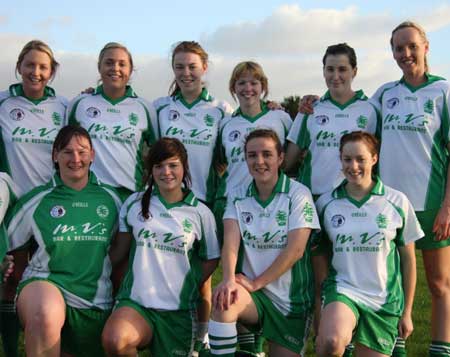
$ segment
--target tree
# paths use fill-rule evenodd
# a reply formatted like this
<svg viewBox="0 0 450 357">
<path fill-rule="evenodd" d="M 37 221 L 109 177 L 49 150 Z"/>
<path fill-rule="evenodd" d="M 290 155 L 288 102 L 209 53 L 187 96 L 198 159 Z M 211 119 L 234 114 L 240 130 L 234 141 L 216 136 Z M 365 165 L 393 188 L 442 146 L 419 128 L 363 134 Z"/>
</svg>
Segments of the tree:
<svg viewBox="0 0 450 357">
<path fill-rule="evenodd" d="M 300 96 L 295 95 L 286 97 L 285 96 L 281 104 L 285 109 L 286 112 L 291 116 L 292 120 L 294 120 L 298 112 L 298 108 L 300 100 Z"/>
</svg>

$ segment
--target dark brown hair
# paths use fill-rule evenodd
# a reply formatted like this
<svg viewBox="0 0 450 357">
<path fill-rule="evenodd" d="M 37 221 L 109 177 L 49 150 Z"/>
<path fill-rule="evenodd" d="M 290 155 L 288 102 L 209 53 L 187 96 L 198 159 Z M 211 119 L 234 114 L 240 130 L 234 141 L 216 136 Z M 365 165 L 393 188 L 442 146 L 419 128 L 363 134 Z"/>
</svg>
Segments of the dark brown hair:
<svg viewBox="0 0 450 357">
<path fill-rule="evenodd" d="M 328 55 L 338 55 L 342 54 L 347 56 L 350 64 L 354 70 L 357 66 L 357 59 L 356 54 L 353 48 L 351 47 L 346 43 L 339 43 L 339 44 L 328 46 L 322 60 L 323 64 L 324 67 L 326 63 L 326 59 Z"/>
<path fill-rule="evenodd" d="M 266 138 L 270 139 L 274 141 L 277 152 L 280 156 L 283 151 L 283 147 L 279 138 L 276 132 L 270 129 L 257 129 L 252 131 L 246 136 L 244 147 L 245 155 L 247 152 L 247 146 L 249 142 L 253 139 L 260 138 Z"/>
</svg>

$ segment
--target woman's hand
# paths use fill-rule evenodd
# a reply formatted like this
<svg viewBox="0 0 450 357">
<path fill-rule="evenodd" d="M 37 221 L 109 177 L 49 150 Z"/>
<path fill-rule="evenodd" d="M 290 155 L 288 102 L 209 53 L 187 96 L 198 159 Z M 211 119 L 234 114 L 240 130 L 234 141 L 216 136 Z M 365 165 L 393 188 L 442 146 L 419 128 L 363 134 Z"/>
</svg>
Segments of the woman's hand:
<svg viewBox="0 0 450 357">
<path fill-rule="evenodd" d="M 450 237 L 450 205 L 443 204 L 438 213 L 435 219 L 433 226 L 433 231 L 435 234 L 435 240 L 439 241 L 447 239 Z"/>
<path fill-rule="evenodd" d="M 240 284 L 241 285 L 250 293 L 258 290 L 262 288 L 263 287 L 257 286 L 257 283 L 253 280 L 249 279 L 248 277 L 243 274 L 236 274 L 236 283 Z"/>
<path fill-rule="evenodd" d="M 0 272 L 3 272 L 3 282 L 5 282 L 12 273 L 14 269 L 14 267 L 13 256 L 9 255 L 6 255 L 0 265 Z"/>
<path fill-rule="evenodd" d="M 400 319 L 398 324 L 399 336 L 400 337 L 406 340 L 412 333 L 413 331 L 413 324 L 412 320 L 411 315 L 410 313 L 404 313 Z"/>
<path fill-rule="evenodd" d="M 313 106 L 313 104 L 320 98 L 316 95 L 306 95 L 301 98 L 299 105 L 298 111 L 302 114 L 312 114 L 314 113 Z"/>
<path fill-rule="evenodd" d="M 213 301 L 214 308 L 220 311 L 224 311 L 228 309 L 231 305 L 237 302 L 238 298 L 238 287 L 236 281 L 232 280 L 223 281 L 214 289 L 212 302 Z"/>
</svg>

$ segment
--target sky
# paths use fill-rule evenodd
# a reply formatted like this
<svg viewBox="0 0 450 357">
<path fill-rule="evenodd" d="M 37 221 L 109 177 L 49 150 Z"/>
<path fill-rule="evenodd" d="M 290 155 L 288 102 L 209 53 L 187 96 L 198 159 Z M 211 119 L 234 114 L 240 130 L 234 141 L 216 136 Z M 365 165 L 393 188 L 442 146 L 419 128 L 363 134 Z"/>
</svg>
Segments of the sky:
<svg viewBox="0 0 450 357">
<path fill-rule="evenodd" d="M 450 78 L 450 53 L 448 46 L 450 35 L 450 1 L 384 1 L 320 1 L 243 0 L 211 1 L 186 0 L 156 1 L 136 0 L 132 1 L 102 0 L 53 1 L 2 0 L 0 10 L 0 42 L 2 46 L 0 60 L 0 89 L 7 89 L 10 84 L 21 80 L 15 73 L 15 64 L 21 48 L 31 39 L 40 39 L 49 44 L 61 66 L 51 86 L 61 95 L 71 99 L 83 89 L 97 84 L 99 77 L 96 66 L 98 54 L 105 43 L 113 41 L 125 44 L 133 55 L 136 69 L 132 76 L 131 85 L 140 96 L 150 100 L 166 95 L 173 77 L 170 65 L 171 48 L 180 40 L 198 40 L 210 56 L 209 69 L 204 79 L 209 90 L 217 98 L 229 101 L 233 106 L 237 106 L 228 92 L 228 82 L 232 70 L 239 61 L 253 60 L 261 64 L 269 80 L 269 98 L 280 101 L 288 95 L 323 94 L 326 89 L 322 74 L 322 57 L 327 45 L 346 42 L 355 49 L 358 57 L 358 73 L 353 83 L 353 89 L 363 89 L 369 96 L 383 83 L 401 78 L 401 73 L 392 57 L 389 44 L 391 31 L 398 24 L 406 19 L 418 22 L 425 28 L 430 42 L 429 63 L 432 74 Z"/>
</svg>

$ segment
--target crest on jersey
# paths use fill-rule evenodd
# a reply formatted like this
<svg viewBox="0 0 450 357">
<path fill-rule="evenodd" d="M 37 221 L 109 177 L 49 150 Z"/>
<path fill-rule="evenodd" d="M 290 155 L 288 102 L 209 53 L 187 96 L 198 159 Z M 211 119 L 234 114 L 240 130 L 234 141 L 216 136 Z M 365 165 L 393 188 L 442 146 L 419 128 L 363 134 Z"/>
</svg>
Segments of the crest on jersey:
<svg viewBox="0 0 450 357">
<path fill-rule="evenodd" d="M 134 113 L 130 113 L 129 117 L 129 121 L 130 125 L 136 126 L 137 125 L 139 120 L 138 115 Z"/>
<path fill-rule="evenodd" d="M 109 210 L 108 207 L 102 204 L 97 207 L 96 210 L 97 215 L 101 218 L 107 218 L 109 214 Z"/>
<path fill-rule="evenodd" d="M 101 110 L 95 107 L 89 107 L 86 111 L 86 115 L 91 118 L 97 118 L 101 116 Z"/>
<path fill-rule="evenodd" d="M 64 207 L 60 205 L 55 205 L 50 211 L 50 213 L 51 217 L 55 218 L 59 218 L 64 216 L 66 212 L 66 211 Z"/>
<path fill-rule="evenodd" d="M 56 126 L 60 126 L 62 122 L 62 118 L 60 114 L 57 112 L 53 112 L 52 115 L 52 120 L 54 125 Z"/>
<path fill-rule="evenodd" d="M 329 117 L 326 115 L 319 115 L 315 117 L 316 121 L 317 124 L 320 125 L 325 125 L 329 123 Z"/>
<path fill-rule="evenodd" d="M 193 229 L 193 224 L 186 218 L 182 221 L 183 231 L 186 233 L 191 233 Z"/>
<path fill-rule="evenodd" d="M 378 227 L 378 228 L 383 229 L 387 228 L 388 221 L 386 216 L 383 214 L 381 213 L 376 216 L 376 223 Z"/>
<path fill-rule="evenodd" d="M 279 226 L 285 226 L 287 223 L 287 213 L 285 211 L 279 210 L 278 210 L 276 214 L 275 218 Z"/>
<path fill-rule="evenodd" d="M 174 110 L 170 110 L 169 113 L 169 118 L 167 118 L 171 121 L 175 121 L 179 120 L 180 116 L 180 113 L 178 111 Z"/>
<path fill-rule="evenodd" d="M 249 212 L 242 212 L 241 214 L 242 220 L 243 220 L 245 224 L 250 225 L 253 221 L 253 215 Z"/>
<path fill-rule="evenodd" d="M 393 98 L 392 98 L 388 100 L 387 101 L 387 105 L 388 109 L 392 109 L 398 105 L 400 101 L 399 100 L 399 99 L 395 97 Z"/>
<path fill-rule="evenodd" d="M 25 114 L 23 110 L 19 108 L 18 108 L 11 110 L 9 114 L 11 119 L 15 120 L 16 121 L 20 121 L 25 118 Z"/>
<path fill-rule="evenodd" d="M 357 118 L 357 124 L 358 128 L 365 129 L 367 125 L 368 120 L 369 119 L 365 116 L 362 115 Z"/>
<path fill-rule="evenodd" d="M 424 112 L 430 114 L 432 114 L 434 110 L 434 102 L 430 99 L 428 99 L 424 104 Z"/>
<path fill-rule="evenodd" d="M 229 141 L 232 142 L 233 142 L 239 139 L 241 135 L 241 134 L 238 130 L 234 130 L 229 133 Z"/>
<path fill-rule="evenodd" d="M 214 122 L 214 117 L 210 116 L 212 115 L 206 114 L 204 118 L 204 120 L 205 124 L 209 127 L 213 126 Z"/>
<path fill-rule="evenodd" d="M 331 219 L 332 225 L 335 229 L 336 228 L 343 226 L 345 222 L 345 217 L 343 215 L 337 214 L 339 215 L 334 215 Z"/>
</svg>

